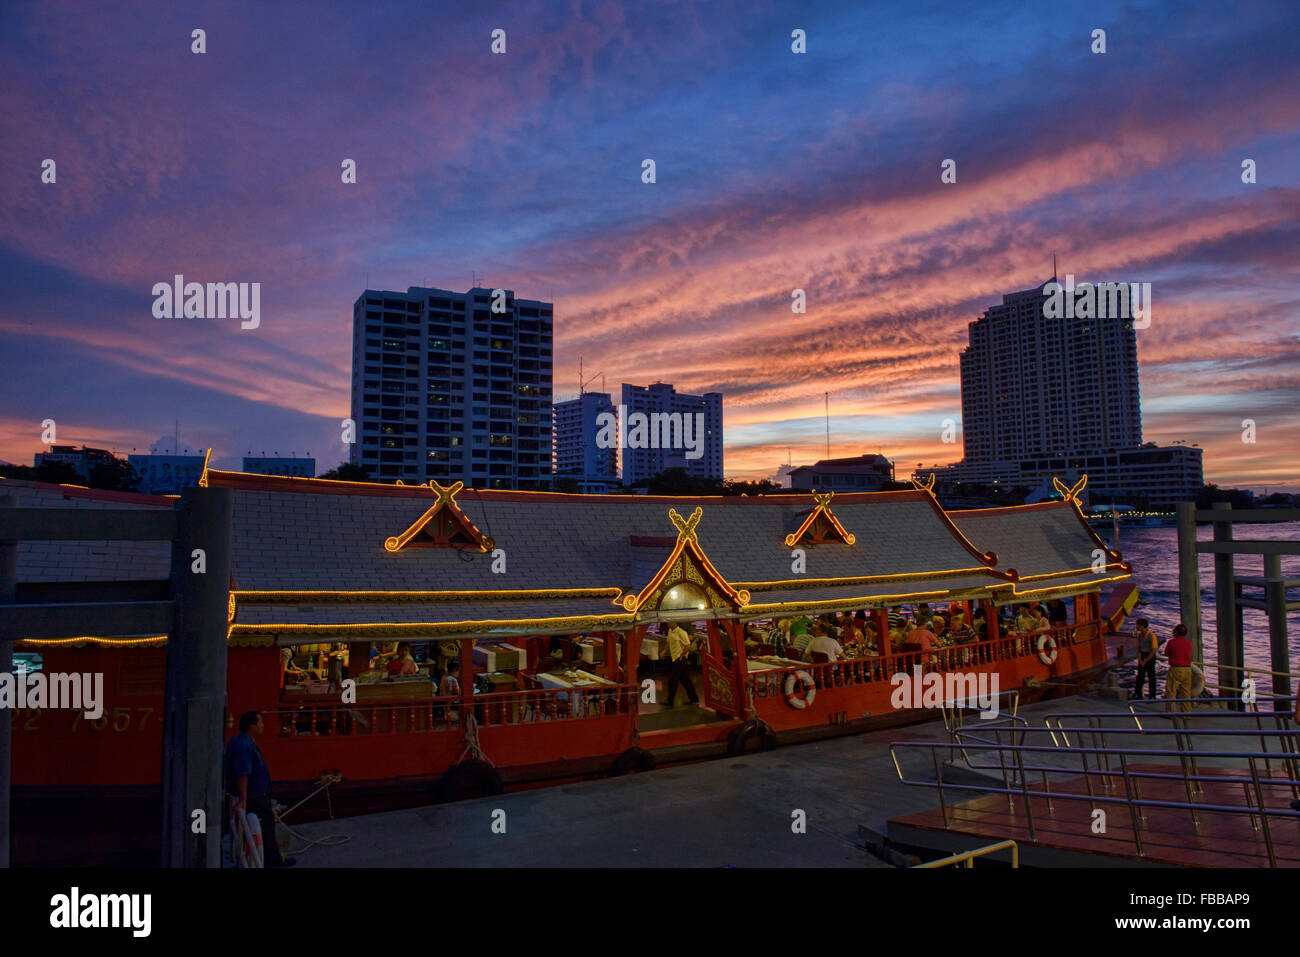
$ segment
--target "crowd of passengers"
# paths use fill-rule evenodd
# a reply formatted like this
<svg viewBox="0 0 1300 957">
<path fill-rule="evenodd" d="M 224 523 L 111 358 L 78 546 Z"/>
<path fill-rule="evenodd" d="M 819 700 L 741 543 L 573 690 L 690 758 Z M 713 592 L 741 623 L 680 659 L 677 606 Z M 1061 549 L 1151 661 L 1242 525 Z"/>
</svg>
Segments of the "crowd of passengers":
<svg viewBox="0 0 1300 957">
<path fill-rule="evenodd" d="M 770 654 L 784 658 L 811 662 L 880 655 L 876 618 L 863 611 L 788 618 L 768 623 L 752 622 L 747 626 L 745 645 L 748 656 Z M 945 611 L 935 611 L 925 602 L 908 612 L 904 608 L 890 609 L 886 615 L 891 650 L 929 653 L 935 648 L 974 643 L 985 640 L 989 634 L 983 607 L 976 607 L 968 623 L 963 604 L 951 603 Z M 999 635 L 1012 637 L 1033 635 L 1068 624 L 1066 604 L 1058 598 L 1044 603 L 1035 602 L 1014 607 L 1006 606 L 999 622 Z"/>
</svg>

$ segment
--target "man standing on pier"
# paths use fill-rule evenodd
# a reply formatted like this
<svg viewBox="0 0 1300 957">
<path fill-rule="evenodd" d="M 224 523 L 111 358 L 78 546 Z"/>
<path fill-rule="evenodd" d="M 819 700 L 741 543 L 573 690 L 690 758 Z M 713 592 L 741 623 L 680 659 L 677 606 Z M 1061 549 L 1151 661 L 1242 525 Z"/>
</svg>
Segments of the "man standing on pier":
<svg viewBox="0 0 1300 957">
<path fill-rule="evenodd" d="M 692 640 L 680 624 L 674 624 L 667 634 L 667 642 L 671 664 L 670 676 L 665 707 L 670 708 L 674 706 L 676 694 L 679 683 L 683 685 L 688 694 L 691 706 L 698 703 L 698 697 L 689 673 L 689 656 Z"/>
<path fill-rule="evenodd" d="M 1134 697 L 1138 700 L 1143 699 L 1142 688 L 1144 678 L 1148 685 L 1148 697 L 1154 700 L 1157 696 L 1156 673 L 1156 655 L 1158 648 L 1158 641 L 1154 633 L 1150 630 L 1148 621 L 1143 617 L 1136 620 L 1137 656 L 1137 671 L 1134 687 Z"/>
<path fill-rule="evenodd" d="M 276 837 L 276 820 L 268 793 L 270 781 L 268 768 L 254 739 L 263 733 L 264 727 L 260 713 L 251 710 L 242 715 L 239 723 L 240 733 L 234 736 L 228 744 L 225 757 L 226 786 L 229 793 L 237 799 L 236 810 L 243 809 L 258 816 L 262 832 L 264 852 L 264 866 L 268 868 L 294 866 L 296 858 L 281 856 Z"/>
<path fill-rule="evenodd" d="M 1188 699 L 1192 698 L 1192 680 L 1191 663 L 1193 652 L 1193 645 L 1187 637 L 1187 627 L 1180 622 L 1173 630 L 1173 636 L 1165 645 L 1165 655 L 1169 662 L 1165 697 L 1171 699 L 1179 698 Z M 1190 701 L 1181 701 L 1178 707 L 1179 711 L 1192 711 Z"/>
</svg>

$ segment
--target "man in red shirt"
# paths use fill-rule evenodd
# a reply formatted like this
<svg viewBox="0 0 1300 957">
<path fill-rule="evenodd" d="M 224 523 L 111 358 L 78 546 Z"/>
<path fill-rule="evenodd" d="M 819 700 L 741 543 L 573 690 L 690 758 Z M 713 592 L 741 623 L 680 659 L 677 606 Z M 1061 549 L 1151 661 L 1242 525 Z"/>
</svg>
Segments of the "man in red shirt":
<svg viewBox="0 0 1300 957">
<path fill-rule="evenodd" d="M 1166 698 L 1183 698 L 1190 699 L 1192 695 L 1192 679 L 1191 664 L 1193 652 L 1193 646 L 1187 635 L 1186 626 L 1180 623 L 1173 630 L 1173 635 L 1164 647 L 1164 656 L 1170 661 L 1166 682 Z M 1179 704 L 1179 711 L 1191 711 L 1191 701 L 1184 701 Z"/>
</svg>

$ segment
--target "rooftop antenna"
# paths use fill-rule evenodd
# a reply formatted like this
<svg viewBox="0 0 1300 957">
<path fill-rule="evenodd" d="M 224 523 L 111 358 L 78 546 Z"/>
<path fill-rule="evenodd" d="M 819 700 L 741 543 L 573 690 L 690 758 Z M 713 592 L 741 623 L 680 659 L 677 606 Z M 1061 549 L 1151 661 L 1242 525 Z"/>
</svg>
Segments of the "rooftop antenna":
<svg viewBox="0 0 1300 957">
<path fill-rule="evenodd" d="M 1058 273 L 1057 268 L 1057 256 L 1054 250 L 1053 257 L 1053 281 L 1056 281 Z"/>
<path fill-rule="evenodd" d="M 583 360 L 580 355 L 579 365 L 580 364 L 579 380 L 580 388 L 579 395 L 585 394 L 585 386 L 594 381 L 597 376 L 600 376 L 602 380 L 602 392 L 604 388 L 604 377 L 603 373 L 595 373 L 589 378 L 584 378 L 583 365 Z"/>
<path fill-rule="evenodd" d="M 824 393 L 825 397 L 826 419 L 826 454 L 828 460 L 831 456 L 830 445 L 829 412 L 829 393 L 828 391 Z"/>
</svg>

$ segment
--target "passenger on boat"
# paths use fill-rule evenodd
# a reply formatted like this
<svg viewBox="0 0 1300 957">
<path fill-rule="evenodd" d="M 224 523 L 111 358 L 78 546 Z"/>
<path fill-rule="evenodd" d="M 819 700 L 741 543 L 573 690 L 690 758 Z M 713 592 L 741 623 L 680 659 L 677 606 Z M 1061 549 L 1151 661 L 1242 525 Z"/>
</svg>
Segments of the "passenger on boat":
<svg viewBox="0 0 1300 957">
<path fill-rule="evenodd" d="M 972 628 L 974 635 L 974 640 L 979 641 L 984 641 L 987 637 L 987 625 L 985 611 L 981 608 L 977 608 L 974 614 Z"/>
<path fill-rule="evenodd" d="M 815 653 L 825 654 L 830 662 L 834 662 L 844 657 L 844 649 L 837 640 L 829 635 L 826 628 L 823 626 L 816 629 L 808 644 L 803 657 L 808 661 L 812 661 Z"/>
<path fill-rule="evenodd" d="M 917 605 L 916 620 L 918 624 L 928 625 L 934 615 L 928 603 L 923 602 Z"/>
<path fill-rule="evenodd" d="M 690 704 L 694 705 L 698 703 L 698 697 L 689 673 L 689 653 L 691 649 L 692 640 L 678 623 L 668 631 L 667 639 L 671 668 L 666 700 L 664 706 L 671 709 L 674 705 L 678 684 L 683 685 L 688 695 Z"/>
<path fill-rule="evenodd" d="M 808 645 L 812 637 L 811 629 L 795 635 L 792 626 L 792 639 L 791 648 L 794 653 L 794 657 L 802 659 L 806 651 Z"/>
<path fill-rule="evenodd" d="M 1016 619 L 1015 626 L 1015 630 L 1021 634 L 1028 634 L 1035 630 L 1036 624 L 1035 618 L 1026 604 L 1019 607 L 1019 613 Z"/>
<path fill-rule="evenodd" d="M 310 678 L 310 674 L 295 664 L 292 649 L 287 646 L 281 649 L 282 667 L 282 685 L 299 684 Z"/>
<path fill-rule="evenodd" d="M 395 655 L 387 664 L 387 673 L 389 677 L 413 675 L 418 674 L 419 668 L 411 654 L 409 643 L 399 643 Z"/>
<path fill-rule="evenodd" d="M 1053 598 L 1047 604 L 1048 616 L 1050 623 L 1054 626 L 1063 626 L 1067 624 L 1068 620 L 1068 613 L 1064 601 L 1058 598 Z"/>
<path fill-rule="evenodd" d="M 1051 630 L 1051 623 L 1047 616 L 1045 609 L 1040 605 L 1033 611 L 1034 619 L 1034 625 L 1032 630 L 1035 632 Z"/>
<path fill-rule="evenodd" d="M 448 664 L 447 672 L 441 679 L 438 693 L 440 697 L 455 697 L 461 695 L 461 689 L 458 678 L 460 663 L 458 659 L 452 659 Z"/>
<path fill-rule="evenodd" d="M 784 656 L 792 640 L 791 630 L 793 625 L 790 619 L 781 619 L 777 622 L 777 626 L 770 635 L 770 641 L 773 647 L 773 653 L 777 656 Z"/>
</svg>

